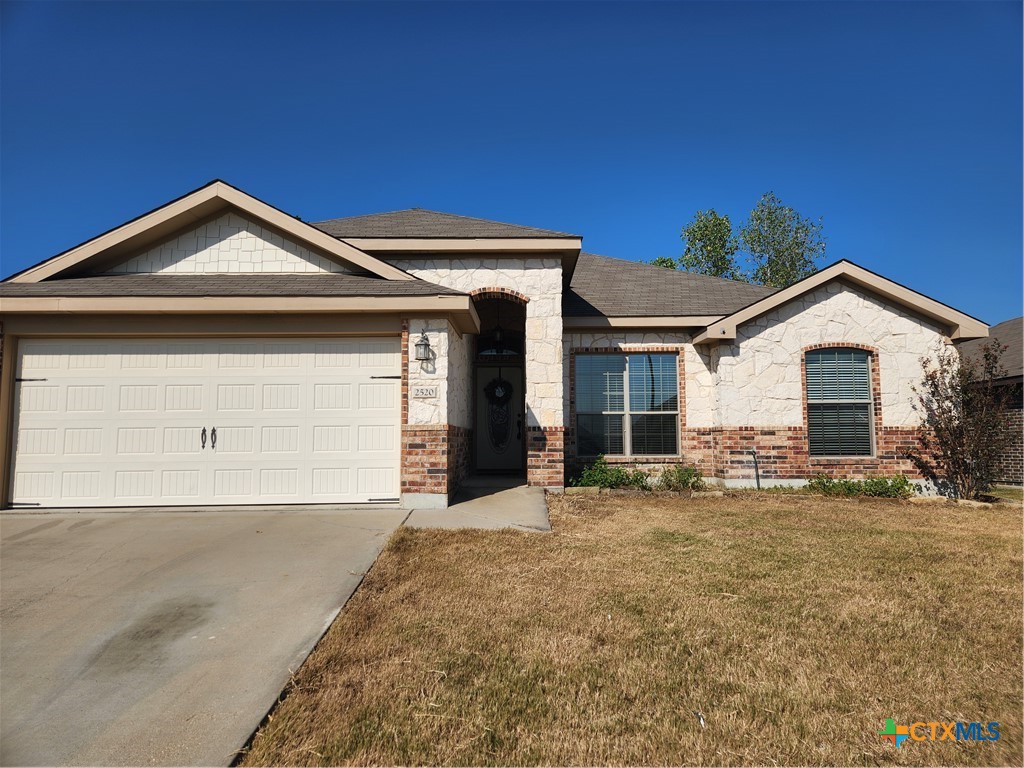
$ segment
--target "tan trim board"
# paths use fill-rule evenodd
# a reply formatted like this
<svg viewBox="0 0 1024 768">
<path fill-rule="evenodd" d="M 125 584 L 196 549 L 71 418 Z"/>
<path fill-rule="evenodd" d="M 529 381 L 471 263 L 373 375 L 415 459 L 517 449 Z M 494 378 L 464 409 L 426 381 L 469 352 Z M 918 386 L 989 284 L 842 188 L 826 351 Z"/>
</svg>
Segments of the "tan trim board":
<svg viewBox="0 0 1024 768">
<path fill-rule="evenodd" d="M 11 496 L 11 486 L 13 467 L 12 457 L 14 436 L 13 429 L 13 407 L 15 380 L 17 369 L 17 350 L 16 337 L 10 328 L 5 325 L 4 335 L 0 340 L 0 355 L 2 355 L 3 365 L 0 369 L 0 508 L 6 507 Z"/>
<path fill-rule="evenodd" d="M 988 336 L 988 326 L 983 322 L 846 260 L 842 260 L 798 282 L 713 323 L 693 339 L 695 344 L 709 344 L 736 339 L 739 326 L 793 300 L 829 282 L 840 279 L 901 305 L 947 328 L 951 339 L 983 338 Z"/>
<path fill-rule="evenodd" d="M 115 314 L 44 315 L 34 314 L 7 315 L 4 323 L 8 334 L 19 337 L 56 337 L 67 338 L 90 337 L 221 337 L 252 336 L 267 337 L 354 336 L 400 335 L 402 317 L 398 314 L 333 314 L 270 314 L 262 315 L 242 314 L 232 315 L 174 314 L 132 315 L 128 322 L 125 315 Z M 442 314 L 435 317 L 448 317 Z"/>
<path fill-rule="evenodd" d="M 85 313 L 90 314 L 203 314 L 216 316 L 235 314 L 274 314 L 281 313 L 304 314 L 329 313 L 393 314 L 412 316 L 423 314 L 452 314 L 454 324 L 463 332 L 478 332 L 479 318 L 469 296 L 400 297 L 201 297 L 119 296 L 113 297 L 0 297 L 0 315 Z"/>
<path fill-rule="evenodd" d="M 582 246 L 582 238 L 480 238 L 476 239 L 462 238 L 346 238 L 342 241 L 364 251 L 387 253 L 404 253 L 475 252 L 520 253 L 525 252 L 578 253 Z"/>
<path fill-rule="evenodd" d="M 315 228 L 221 181 L 216 181 L 200 189 L 9 278 L 11 282 L 39 282 L 71 269 L 105 252 L 112 251 L 126 255 L 140 248 L 144 242 L 165 238 L 178 229 L 207 219 L 220 209 L 232 206 L 287 234 L 304 241 L 325 254 L 364 269 L 385 279 L 405 281 L 416 280 L 413 276 Z"/>
<path fill-rule="evenodd" d="M 632 317 L 563 317 L 563 329 L 587 329 L 623 328 L 630 329 L 659 328 L 702 328 L 722 318 L 722 315 L 711 315 L 707 316 L 654 316 Z"/>
</svg>

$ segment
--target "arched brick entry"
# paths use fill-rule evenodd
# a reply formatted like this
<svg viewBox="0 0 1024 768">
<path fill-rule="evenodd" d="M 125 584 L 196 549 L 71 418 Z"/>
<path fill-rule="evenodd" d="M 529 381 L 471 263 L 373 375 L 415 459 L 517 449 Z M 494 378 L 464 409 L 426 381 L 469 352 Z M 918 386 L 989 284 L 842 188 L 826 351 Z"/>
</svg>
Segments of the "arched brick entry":
<svg viewBox="0 0 1024 768">
<path fill-rule="evenodd" d="M 469 295 L 478 300 L 489 299 L 503 299 L 515 302 L 524 306 L 529 303 L 530 299 L 525 295 L 511 289 L 498 287 L 489 287 L 471 290 Z"/>
</svg>

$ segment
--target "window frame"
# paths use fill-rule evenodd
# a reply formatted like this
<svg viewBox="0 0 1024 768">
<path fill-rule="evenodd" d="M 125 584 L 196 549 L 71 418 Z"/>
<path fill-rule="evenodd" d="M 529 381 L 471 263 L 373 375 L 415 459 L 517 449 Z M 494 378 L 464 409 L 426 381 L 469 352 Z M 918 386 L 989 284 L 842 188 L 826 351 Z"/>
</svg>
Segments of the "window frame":
<svg viewBox="0 0 1024 768">
<path fill-rule="evenodd" d="M 681 456 L 682 429 L 680 424 L 683 402 L 679 364 L 680 350 L 589 350 L 585 352 L 573 352 L 572 373 L 574 385 L 573 412 L 573 426 L 576 438 L 577 454 L 580 458 L 593 458 L 599 455 L 621 460 L 642 460 L 654 458 L 677 458 Z M 656 356 L 671 357 L 674 363 L 676 408 L 672 410 L 630 410 L 630 380 L 629 357 L 634 356 Z M 625 358 L 623 370 L 623 410 L 580 410 L 579 405 L 579 392 L 581 381 L 577 366 L 580 357 L 596 357 L 600 356 Z M 579 418 L 581 416 L 616 416 L 622 419 L 623 453 L 587 454 L 579 452 Z M 632 453 L 632 416 L 673 416 L 676 450 L 672 453 Z"/>
<path fill-rule="evenodd" d="M 809 461 L 831 461 L 844 460 L 848 461 L 869 460 L 877 458 L 876 420 L 877 396 L 875 384 L 877 359 L 877 350 L 853 344 L 827 344 L 803 349 L 802 365 L 803 371 L 803 395 L 807 448 Z M 810 418 L 813 405 L 859 405 L 867 407 L 867 420 L 869 440 L 869 452 L 864 454 L 815 454 L 811 452 Z M 866 399 L 851 399 L 847 398 L 820 400 L 811 400 L 809 396 L 807 356 L 811 354 L 844 350 L 861 352 L 866 355 L 867 371 L 867 387 L 868 395 Z"/>
</svg>

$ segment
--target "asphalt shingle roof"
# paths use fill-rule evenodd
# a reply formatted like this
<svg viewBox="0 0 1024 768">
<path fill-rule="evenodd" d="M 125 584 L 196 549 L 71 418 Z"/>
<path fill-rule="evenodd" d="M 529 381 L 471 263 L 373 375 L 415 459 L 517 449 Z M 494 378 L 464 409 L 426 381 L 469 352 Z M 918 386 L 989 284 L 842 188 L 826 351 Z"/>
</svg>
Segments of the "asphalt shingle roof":
<svg viewBox="0 0 1024 768">
<path fill-rule="evenodd" d="M 771 288 L 581 252 L 570 286 L 563 298 L 563 315 L 570 317 L 599 317 L 728 315 L 775 292 Z"/>
<path fill-rule="evenodd" d="M 982 347 L 987 343 L 994 340 L 1007 347 L 1002 358 L 1003 367 L 1007 370 L 1006 378 L 1024 376 L 1024 317 L 1018 317 L 998 324 L 990 328 L 990 334 L 988 338 L 975 339 L 967 341 L 958 346 L 962 354 L 980 359 Z"/>
<path fill-rule="evenodd" d="M 335 219 L 312 223 L 317 228 L 332 236 L 340 238 L 551 238 L 574 238 L 578 236 L 560 232 L 416 208 L 397 211 Z"/>
<path fill-rule="evenodd" d="M 51 280 L 35 283 L 0 283 L 0 299 L 7 297 L 98 297 L 131 295 L 140 296 L 303 296 L 370 297 L 460 295 L 461 292 L 424 281 L 401 281 L 341 274 L 313 274 L 293 275 L 241 273 L 192 275 L 170 274 L 127 274 Z"/>
</svg>

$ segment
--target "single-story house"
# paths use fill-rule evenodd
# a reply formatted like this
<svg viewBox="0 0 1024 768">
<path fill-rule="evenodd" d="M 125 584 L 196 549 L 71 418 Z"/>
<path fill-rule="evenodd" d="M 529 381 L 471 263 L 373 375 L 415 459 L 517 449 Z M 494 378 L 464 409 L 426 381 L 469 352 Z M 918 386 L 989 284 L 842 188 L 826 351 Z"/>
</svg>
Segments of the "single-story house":
<svg viewBox="0 0 1024 768">
<path fill-rule="evenodd" d="M 443 505 L 471 472 L 515 474 L 531 485 L 559 490 L 576 467 L 596 456 L 637 465 L 697 464 L 707 478 L 729 485 L 753 484 L 755 450 L 762 481 L 796 482 L 821 472 L 852 476 L 915 471 L 903 454 L 913 445 L 918 421 L 911 387 L 921 376 L 920 358 L 954 341 L 987 336 L 985 323 L 845 260 L 787 288 L 776 290 L 586 253 L 579 235 L 416 209 L 306 223 L 222 181 L 216 181 L 0 282 L 3 363 L 0 378 L 0 504 L 24 507 L 306 503 Z"/>
<path fill-rule="evenodd" d="M 1005 347 L 1002 359 L 1005 375 L 995 381 L 996 386 L 1008 388 L 1009 410 L 1003 426 L 1011 440 L 1008 448 L 997 458 L 998 481 L 1018 485 L 1024 484 L 1024 317 L 1018 317 L 992 326 L 989 339 L 968 340 L 959 345 L 960 354 L 980 360 L 983 346 L 990 341 L 997 343 Z"/>
</svg>

